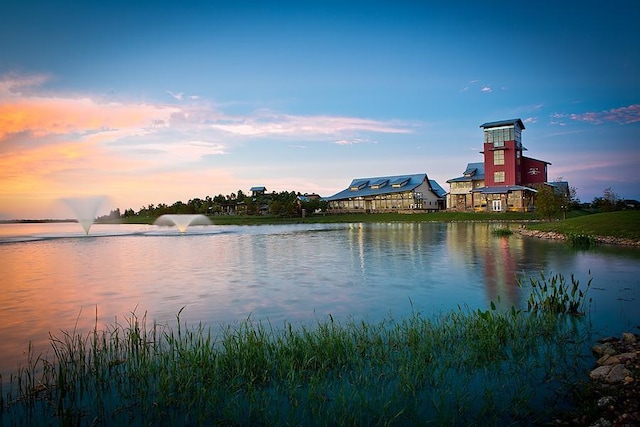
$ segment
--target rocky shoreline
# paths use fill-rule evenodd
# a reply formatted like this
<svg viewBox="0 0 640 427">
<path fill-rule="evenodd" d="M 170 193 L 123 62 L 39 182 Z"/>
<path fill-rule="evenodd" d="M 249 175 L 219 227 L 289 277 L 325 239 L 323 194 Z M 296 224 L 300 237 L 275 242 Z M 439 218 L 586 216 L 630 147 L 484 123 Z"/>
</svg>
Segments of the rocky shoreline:
<svg viewBox="0 0 640 427">
<path fill-rule="evenodd" d="M 522 235 L 549 240 L 566 240 L 567 238 L 564 234 L 550 231 L 531 230 L 523 226 L 514 230 Z M 596 243 L 631 246 L 636 246 L 640 247 L 640 240 L 635 240 L 622 238 L 618 238 L 610 236 L 594 236 Z"/>
<path fill-rule="evenodd" d="M 633 333 L 623 333 L 621 338 L 610 337 L 600 340 L 592 349 L 593 353 L 597 360 L 589 375 L 590 380 L 588 385 L 580 392 L 578 399 L 579 413 L 567 414 L 565 419 L 556 419 L 552 425 L 573 425 L 597 427 L 609 427 L 636 426 L 640 425 L 640 336 Z"/>
<path fill-rule="evenodd" d="M 594 366 L 589 375 L 589 384 L 582 390 L 578 394 L 577 402 L 578 410 L 565 416 L 555 419 L 552 425 L 588 426 L 593 427 L 615 427 L 640 426 L 640 336 L 633 333 L 623 333 L 620 338 L 612 337 L 601 339 L 592 349 L 594 355 L 597 359 Z M 549 240 L 567 240 L 563 233 L 532 230 L 523 226 L 515 230 L 522 235 Z M 606 236 L 594 236 L 596 243 L 640 247 L 640 241 Z"/>
</svg>

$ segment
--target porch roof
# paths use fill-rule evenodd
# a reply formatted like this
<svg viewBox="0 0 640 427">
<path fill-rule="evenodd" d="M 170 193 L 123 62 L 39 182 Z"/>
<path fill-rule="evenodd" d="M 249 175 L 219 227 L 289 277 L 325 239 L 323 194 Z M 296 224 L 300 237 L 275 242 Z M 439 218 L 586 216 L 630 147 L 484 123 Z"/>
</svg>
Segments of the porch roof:
<svg viewBox="0 0 640 427">
<path fill-rule="evenodd" d="M 515 185 L 513 186 L 501 186 L 483 187 L 475 189 L 470 192 L 473 192 L 483 194 L 505 194 L 516 191 L 527 191 L 537 193 L 537 190 L 525 186 Z"/>
</svg>

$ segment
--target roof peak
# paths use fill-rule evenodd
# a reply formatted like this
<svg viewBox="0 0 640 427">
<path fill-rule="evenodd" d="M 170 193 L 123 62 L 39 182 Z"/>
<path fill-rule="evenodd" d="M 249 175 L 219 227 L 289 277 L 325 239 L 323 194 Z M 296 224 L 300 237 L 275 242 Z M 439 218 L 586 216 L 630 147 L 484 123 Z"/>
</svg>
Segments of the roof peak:
<svg viewBox="0 0 640 427">
<path fill-rule="evenodd" d="M 525 129 L 525 127 L 521 119 L 519 118 L 514 118 L 516 119 L 511 119 L 491 122 L 487 122 L 479 126 L 482 128 L 488 128 L 504 126 L 510 125 L 514 125 L 518 124 L 521 129 Z"/>
</svg>

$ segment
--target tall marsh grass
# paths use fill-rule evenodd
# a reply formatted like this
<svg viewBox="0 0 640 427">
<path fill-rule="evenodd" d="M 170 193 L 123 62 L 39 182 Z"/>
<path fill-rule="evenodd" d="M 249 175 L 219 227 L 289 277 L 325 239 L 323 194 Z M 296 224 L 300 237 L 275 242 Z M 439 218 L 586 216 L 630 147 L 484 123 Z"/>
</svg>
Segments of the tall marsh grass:
<svg viewBox="0 0 640 427">
<path fill-rule="evenodd" d="M 514 308 L 500 311 L 493 302 L 488 310 L 473 310 L 466 307 L 426 318 L 416 311 L 398 321 L 390 316 L 378 323 L 350 320 L 340 323 L 329 316 L 311 325 L 295 325 L 286 322 L 278 327 L 266 322 L 248 320 L 213 331 L 201 324 L 185 325 L 177 313 L 175 326 L 148 324 L 147 317 L 131 313 L 125 322 L 99 329 L 97 323 L 91 333 L 66 332 L 50 338 L 54 356 L 52 361 L 28 351 L 27 360 L 2 391 L 2 425 L 384 425 L 458 425 L 535 424 L 544 422 L 566 402 L 566 387 L 579 376 L 588 339 L 578 319 L 542 301 L 533 308 L 552 314 L 544 317 Z"/>
<path fill-rule="evenodd" d="M 580 248 L 588 248 L 596 245 L 597 242 L 594 236 L 580 233 L 566 233 L 567 242 L 572 246 Z"/>
<path fill-rule="evenodd" d="M 492 233 L 494 236 L 503 237 L 507 237 L 513 234 L 513 232 L 510 228 L 506 227 L 501 227 L 497 228 L 493 228 Z"/>
<path fill-rule="evenodd" d="M 588 310 L 587 304 L 592 302 L 586 295 L 593 279 L 590 277 L 584 289 L 582 289 L 578 280 L 572 274 L 570 278 L 570 283 L 560 274 L 546 276 L 542 271 L 539 279 L 535 278 L 529 278 L 530 292 L 527 302 L 527 307 L 529 311 L 556 314 L 561 314 L 580 315 L 585 314 Z M 524 287 L 523 282 L 519 280 L 518 283 L 520 287 Z"/>
</svg>

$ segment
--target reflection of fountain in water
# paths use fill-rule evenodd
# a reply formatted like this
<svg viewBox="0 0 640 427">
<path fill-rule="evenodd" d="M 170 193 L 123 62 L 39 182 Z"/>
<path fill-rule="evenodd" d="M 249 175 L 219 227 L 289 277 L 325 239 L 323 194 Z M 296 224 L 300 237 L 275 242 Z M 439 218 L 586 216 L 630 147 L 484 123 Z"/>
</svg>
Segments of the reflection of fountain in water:
<svg viewBox="0 0 640 427">
<path fill-rule="evenodd" d="M 84 230 L 87 236 L 91 227 L 97 215 L 98 210 L 105 200 L 106 196 L 90 196 L 88 197 L 66 198 L 62 200 L 73 212 L 77 220 Z"/>
<path fill-rule="evenodd" d="M 166 226 L 176 226 L 180 232 L 180 233 L 184 234 L 188 227 L 192 225 L 210 225 L 211 223 L 209 219 L 205 215 L 199 214 L 164 214 L 159 217 L 154 223 L 155 225 Z"/>
</svg>

